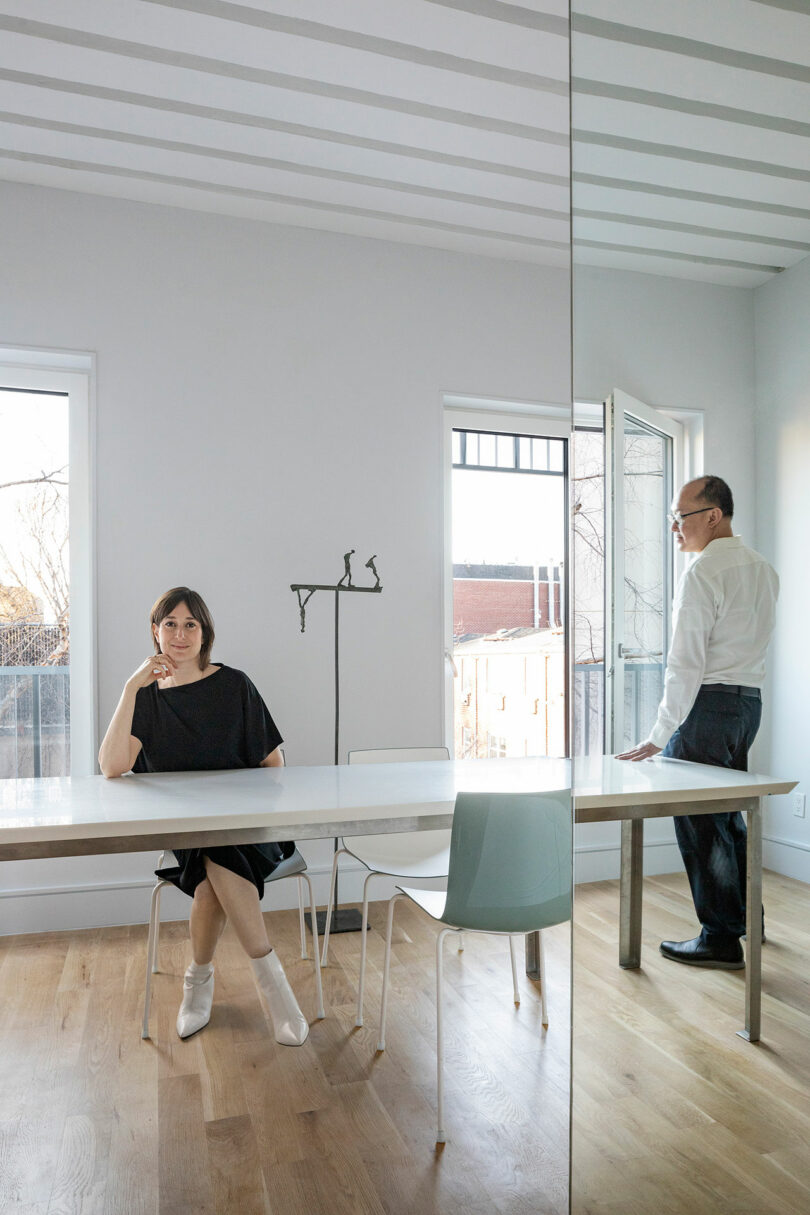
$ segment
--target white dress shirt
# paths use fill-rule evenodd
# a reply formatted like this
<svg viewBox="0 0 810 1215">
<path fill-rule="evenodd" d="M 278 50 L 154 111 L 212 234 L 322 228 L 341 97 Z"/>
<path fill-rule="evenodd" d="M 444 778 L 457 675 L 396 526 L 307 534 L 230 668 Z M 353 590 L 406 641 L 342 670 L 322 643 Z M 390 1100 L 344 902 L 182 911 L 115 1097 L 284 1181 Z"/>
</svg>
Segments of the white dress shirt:
<svg viewBox="0 0 810 1215">
<path fill-rule="evenodd" d="M 655 723 L 647 741 L 662 749 L 687 716 L 703 683 L 721 683 L 762 688 L 765 675 L 765 654 L 773 631 L 779 580 L 774 570 L 761 555 L 746 547 L 739 536 L 713 539 L 684 572 L 675 593 L 672 638 L 667 661 L 664 691 Z"/>
</svg>

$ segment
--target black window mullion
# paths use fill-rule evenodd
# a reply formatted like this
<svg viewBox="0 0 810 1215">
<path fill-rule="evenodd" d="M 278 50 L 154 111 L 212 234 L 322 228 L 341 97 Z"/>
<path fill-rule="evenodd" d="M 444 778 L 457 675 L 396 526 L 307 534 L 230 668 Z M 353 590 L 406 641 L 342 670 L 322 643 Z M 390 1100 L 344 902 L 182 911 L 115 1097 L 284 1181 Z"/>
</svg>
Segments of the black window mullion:
<svg viewBox="0 0 810 1215">
<path fill-rule="evenodd" d="M 525 473 L 530 475 L 565 476 L 564 440 L 513 433 L 507 435 L 502 432 L 476 431 L 459 428 L 453 428 L 460 437 L 460 462 L 451 465 L 455 468 L 472 468 L 480 471 Z M 497 464 L 498 454 L 498 439 L 511 438 L 513 450 L 513 467 L 502 467 Z M 481 440 L 484 436 L 493 438 L 495 442 L 495 464 L 481 464 Z M 551 469 L 551 442 L 563 444 L 562 470 Z M 530 467 L 521 467 L 520 442 L 523 437 L 529 440 L 529 453 Z"/>
</svg>

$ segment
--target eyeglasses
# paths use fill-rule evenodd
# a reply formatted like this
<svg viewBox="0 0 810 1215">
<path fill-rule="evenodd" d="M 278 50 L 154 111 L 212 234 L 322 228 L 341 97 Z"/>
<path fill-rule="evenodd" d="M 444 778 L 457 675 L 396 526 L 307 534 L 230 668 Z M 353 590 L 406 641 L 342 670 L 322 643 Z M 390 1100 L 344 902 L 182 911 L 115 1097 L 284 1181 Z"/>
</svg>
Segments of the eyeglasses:
<svg viewBox="0 0 810 1215">
<path fill-rule="evenodd" d="M 715 508 L 711 506 L 706 508 L 702 508 L 689 512 L 684 513 L 676 512 L 668 512 L 667 517 L 671 525 L 676 525 L 680 528 L 684 520 L 690 516 L 699 513 L 704 513 Z"/>
</svg>

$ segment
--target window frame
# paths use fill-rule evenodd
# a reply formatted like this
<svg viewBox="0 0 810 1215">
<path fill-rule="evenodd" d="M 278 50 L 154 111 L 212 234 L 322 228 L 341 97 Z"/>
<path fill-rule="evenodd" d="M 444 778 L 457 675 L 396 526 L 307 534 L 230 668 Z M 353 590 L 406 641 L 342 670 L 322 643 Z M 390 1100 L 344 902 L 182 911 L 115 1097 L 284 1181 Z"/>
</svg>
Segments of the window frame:
<svg viewBox="0 0 810 1215">
<path fill-rule="evenodd" d="M 95 508 L 96 504 L 94 422 L 95 357 L 90 353 L 0 347 L 0 384 L 5 388 L 66 394 L 68 398 L 69 428 L 70 612 L 70 770 L 72 777 L 97 773 L 97 667 L 96 588 L 97 578 Z"/>
<path fill-rule="evenodd" d="M 572 429 L 570 404 L 533 402 L 442 393 L 444 436 L 442 452 L 444 489 L 442 647 L 442 717 L 445 744 L 453 755 L 454 748 L 453 691 L 454 662 L 453 655 L 452 475 L 453 469 L 453 429 L 464 429 L 499 434 L 517 434 L 564 439 L 566 446 L 564 473 L 570 484 L 570 442 Z M 566 750 L 570 755 L 572 739 L 570 724 L 571 691 L 570 668 L 570 518 L 566 524 L 565 575 L 561 589 L 564 599 L 565 637 Z"/>
</svg>

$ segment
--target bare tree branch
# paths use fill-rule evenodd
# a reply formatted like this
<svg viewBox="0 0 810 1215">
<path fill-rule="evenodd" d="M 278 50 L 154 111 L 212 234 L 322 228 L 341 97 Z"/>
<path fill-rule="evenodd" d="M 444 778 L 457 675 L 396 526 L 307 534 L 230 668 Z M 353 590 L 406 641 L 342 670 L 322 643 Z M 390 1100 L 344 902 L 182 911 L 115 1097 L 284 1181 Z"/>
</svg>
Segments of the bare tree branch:
<svg viewBox="0 0 810 1215">
<path fill-rule="evenodd" d="M 42 474 L 38 477 L 29 479 L 20 480 L 4 483 L 0 483 L 0 490 L 13 487 L 25 485 L 50 484 L 67 486 L 69 483 L 65 480 L 58 480 L 57 475 L 64 472 L 68 466 L 65 465 L 48 473 L 43 470 Z"/>
<path fill-rule="evenodd" d="M 25 502 L 20 502 L 17 509 L 20 522 L 27 539 L 25 550 L 19 555 L 19 563 L 15 562 L 4 547 L 0 544 L 0 554 L 8 571 L 19 586 L 24 587 L 37 584 L 41 587 L 59 631 L 59 639 L 55 647 L 45 660 L 45 665 L 59 665 L 69 648 L 68 506 L 66 494 L 57 487 L 57 483 L 50 482 L 47 487 L 40 490 Z"/>
</svg>

